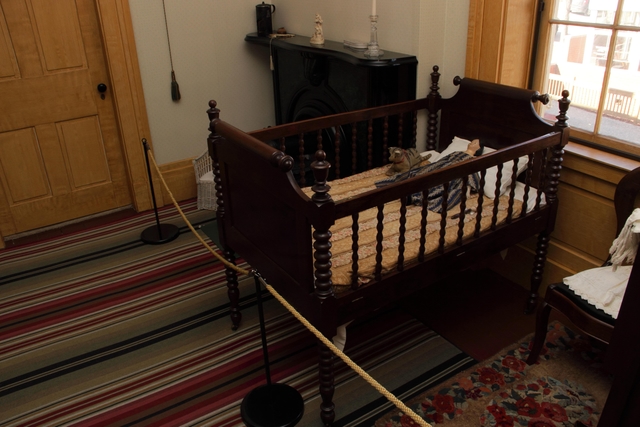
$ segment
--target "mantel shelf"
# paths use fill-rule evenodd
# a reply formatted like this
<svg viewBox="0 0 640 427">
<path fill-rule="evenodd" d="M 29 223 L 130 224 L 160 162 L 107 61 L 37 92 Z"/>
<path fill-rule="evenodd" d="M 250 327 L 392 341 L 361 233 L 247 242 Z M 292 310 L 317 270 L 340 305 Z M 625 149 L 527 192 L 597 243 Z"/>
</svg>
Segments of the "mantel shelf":
<svg viewBox="0 0 640 427">
<path fill-rule="evenodd" d="M 297 35 L 286 38 L 273 38 L 260 36 L 256 33 L 246 34 L 245 41 L 256 44 L 275 47 L 282 49 L 336 58 L 350 63 L 354 65 L 368 67 L 380 67 L 397 66 L 407 64 L 417 64 L 417 59 L 414 55 L 392 52 L 384 48 L 384 53 L 380 58 L 370 59 L 364 56 L 364 50 L 358 50 L 347 47 L 341 42 L 326 40 L 324 45 L 314 45 L 310 43 L 310 37 Z"/>
</svg>

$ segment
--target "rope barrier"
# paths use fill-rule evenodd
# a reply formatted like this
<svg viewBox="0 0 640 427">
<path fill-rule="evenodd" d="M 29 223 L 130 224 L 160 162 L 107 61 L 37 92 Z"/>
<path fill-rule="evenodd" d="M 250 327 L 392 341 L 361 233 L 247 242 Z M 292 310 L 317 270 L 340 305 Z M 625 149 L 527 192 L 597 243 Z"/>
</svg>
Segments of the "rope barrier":
<svg viewBox="0 0 640 427">
<path fill-rule="evenodd" d="M 270 285 L 260 276 L 259 278 L 265 287 L 289 312 L 318 338 L 328 348 L 381 394 L 418 424 L 424 427 L 433 427 L 428 423 L 372 377 L 338 348 L 291 305 Z M 228 261 L 209 246 L 191 224 L 182 211 L 166 183 L 153 155 L 149 149 L 149 158 L 158 174 L 163 185 L 173 204 L 188 227 L 201 243 L 219 260 L 226 266 L 241 274 L 252 275 L 255 270 L 250 270 L 243 269 Z"/>
</svg>

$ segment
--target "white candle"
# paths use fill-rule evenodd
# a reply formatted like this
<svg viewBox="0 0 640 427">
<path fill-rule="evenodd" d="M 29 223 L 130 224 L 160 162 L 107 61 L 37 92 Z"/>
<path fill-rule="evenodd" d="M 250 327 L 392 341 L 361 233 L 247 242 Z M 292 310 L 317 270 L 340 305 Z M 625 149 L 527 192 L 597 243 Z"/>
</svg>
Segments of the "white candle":
<svg viewBox="0 0 640 427">
<path fill-rule="evenodd" d="M 376 0 L 372 0 L 372 15 L 375 16 L 376 14 Z"/>
</svg>

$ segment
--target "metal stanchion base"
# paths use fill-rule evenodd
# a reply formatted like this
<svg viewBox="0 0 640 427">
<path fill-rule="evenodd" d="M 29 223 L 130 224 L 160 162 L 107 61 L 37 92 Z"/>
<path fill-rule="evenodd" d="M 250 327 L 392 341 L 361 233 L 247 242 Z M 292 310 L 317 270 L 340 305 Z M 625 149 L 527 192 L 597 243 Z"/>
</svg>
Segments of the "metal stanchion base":
<svg viewBox="0 0 640 427">
<path fill-rule="evenodd" d="M 180 232 L 178 227 L 172 224 L 161 224 L 148 227 L 141 234 L 141 239 L 144 243 L 151 244 L 162 244 L 170 242 L 174 240 L 179 236 Z"/>
<path fill-rule="evenodd" d="M 254 389 L 246 395 L 241 404 L 241 416 L 247 427 L 284 427 L 295 426 L 302 418 L 304 411 L 304 402 L 299 392 L 294 388 L 285 384 L 275 383 L 260 386 Z"/>
</svg>

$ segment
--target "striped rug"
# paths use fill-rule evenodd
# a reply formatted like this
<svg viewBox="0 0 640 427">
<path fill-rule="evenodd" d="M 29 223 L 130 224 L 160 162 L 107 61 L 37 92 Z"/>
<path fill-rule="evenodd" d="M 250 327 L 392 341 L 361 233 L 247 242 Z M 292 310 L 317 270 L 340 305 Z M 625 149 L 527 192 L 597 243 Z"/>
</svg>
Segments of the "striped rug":
<svg viewBox="0 0 640 427">
<path fill-rule="evenodd" d="M 232 332 L 223 266 L 197 241 L 172 206 L 159 209 L 160 221 L 180 226 L 181 235 L 175 241 L 161 245 L 147 245 L 140 241 L 140 232 L 156 222 L 152 211 L 81 232 L 0 251 L 0 426 L 243 426 L 238 409 L 244 395 L 265 381 L 253 279 L 240 277 L 242 325 Z M 398 310 L 392 308 L 349 325 L 346 353 L 386 387 L 403 399 L 410 398 L 476 362 L 419 322 Z M 305 413 L 300 426 L 320 426 L 317 372 L 317 346 L 315 338 L 273 298 L 265 298 L 265 312 L 272 380 L 290 384 L 300 391 L 305 401 Z M 393 406 L 339 360 L 336 364 L 336 426 L 370 425 Z M 190 221 L 195 227 L 212 225 L 213 212 L 197 210 L 194 200 L 181 204 Z"/>
</svg>

